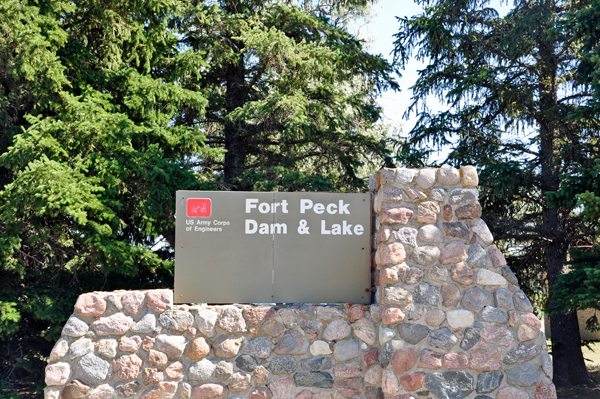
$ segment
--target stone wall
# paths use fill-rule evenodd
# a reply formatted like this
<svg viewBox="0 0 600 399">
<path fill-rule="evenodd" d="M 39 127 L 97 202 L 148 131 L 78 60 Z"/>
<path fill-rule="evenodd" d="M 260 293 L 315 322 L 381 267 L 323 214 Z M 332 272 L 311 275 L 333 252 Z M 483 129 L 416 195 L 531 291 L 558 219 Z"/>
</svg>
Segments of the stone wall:
<svg viewBox="0 0 600 399">
<path fill-rule="evenodd" d="M 46 370 L 46 399 L 172 398 L 216 399 L 225 398 L 276 399 L 336 399 L 356 397 L 368 399 L 465 399 L 556 399 L 556 392 L 551 382 L 552 368 L 540 322 L 532 312 L 532 306 L 519 287 L 481 216 L 477 189 L 478 179 L 474 167 L 436 169 L 383 169 L 372 180 L 376 226 L 374 259 L 375 305 L 312 305 L 258 306 L 236 305 L 220 306 L 173 305 L 171 290 L 97 292 L 81 295 L 49 358 Z"/>
</svg>

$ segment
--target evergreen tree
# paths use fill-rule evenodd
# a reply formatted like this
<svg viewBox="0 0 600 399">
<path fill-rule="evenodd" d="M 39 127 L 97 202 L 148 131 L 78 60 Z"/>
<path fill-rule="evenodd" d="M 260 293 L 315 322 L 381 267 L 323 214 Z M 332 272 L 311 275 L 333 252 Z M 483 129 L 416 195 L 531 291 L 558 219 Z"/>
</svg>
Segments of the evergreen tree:
<svg viewBox="0 0 600 399">
<path fill-rule="evenodd" d="M 345 26 L 349 12 L 358 12 L 372 1 L 305 1 L 301 2 L 269 0 L 225 0 L 213 2 L 194 2 L 180 24 L 184 43 L 195 51 L 205 53 L 208 65 L 197 79 L 190 79 L 185 86 L 206 94 L 209 101 L 204 118 L 187 111 L 178 124 L 203 126 L 209 146 L 227 151 L 216 157 L 198 157 L 195 164 L 206 174 L 220 173 L 224 188 L 238 190 L 342 190 L 364 188 L 364 180 L 356 172 L 366 160 L 390 163 L 385 139 L 376 139 L 374 124 L 381 116 L 374 97 L 381 90 L 398 87 L 391 77 L 394 71 L 384 58 L 367 53 L 361 41 L 349 33 Z"/>
<path fill-rule="evenodd" d="M 537 281 L 538 291 L 544 275 L 552 286 L 563 272 L 568 250 L 579 239 L 590 236 L 591 232 L 582 230 L 581 215 L 576 212 L 576 197 L 563 195 L 570 183 L 567 177 L 576 175 L 580 167 L 588 167 L 597 152 L 598 124 L 597 113 L 589 112 L 588 105 L 593 102 L 597 79 L 582 69 L 584 43 L 596 45 L 597 37 L 588 36 L 590 31 L 578 36 L 573 22 L 578 11 L 596 15 L 599 9 L 596 1 L 516 0 L 508 15 L 502 16 L 484 0 L 437 0 L 418 2 L 428 5 L 423 14 L 410 18 L 401 18 L 395 49 L 398 63 L 402 66 L 413 52 L 428 63 L 413 88 L 414 100 L 411 111 L 419 113 L 419 121 L 411 133 L 410 145 L 419 148 L 427 145 L 452 148 L 447 162 L 479 164 L 483 194 L 484 214 L 497 239 L 512 247 L 509 265 L 520 274 L 521 282 Z M 552 350 L 554 361 L 554 381 L 557 386 L 591 384 L 583 359 L 576 312 L 571 311 L 551 315 Z M 428 95 L 436 95 L 448 105 L 448 110 L 438 113 L 428 110 L 424 102 Z M 552 294 L 549 299 L 551 308 L 559 303 Z"/>
</svg>

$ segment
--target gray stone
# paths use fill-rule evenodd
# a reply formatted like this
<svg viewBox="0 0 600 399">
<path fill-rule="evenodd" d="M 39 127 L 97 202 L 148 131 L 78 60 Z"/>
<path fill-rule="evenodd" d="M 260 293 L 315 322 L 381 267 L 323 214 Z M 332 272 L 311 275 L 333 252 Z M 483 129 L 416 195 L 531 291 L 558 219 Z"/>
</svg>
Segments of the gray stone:
<svg viewBox="0 0 600 399">
<path fill-rule="evenodd" d="M 479 243 L 475 243 L 477 244 L 472 245 L 468 251 L 467 263 L 473 267 L 478 268 L 486 268 L 490 267 L 490 262 L 486 250 Z"/>
<path fill-rule="evenodd" d="M 414 262 L 424 266 L 428 266 L 438 261 L 441 253 L 439 248 L 436 246 L 420 246 L 413 251 L 411 258 Z"/>
<path fill-rule="evenodd" d="M 553 367 L 552 360 L 550 356 L 547 352 L 541 353 L 542 369 L 547 376 L 551 379 L 553 378 Z"/>
<path fill-rule="evenodd" d="M 73 337 L 80 337 L 84 335 L 88 331 L 89 327 L 85 322 L 81 320 L 74 316 L 71 316 L 65 324 L 62 330 L 62 335 Z"/>
<path fill-rule="evenodd" d="M 94 351 L 94 345 L 91 339 L 85 338 L 81 338 L 71 344 L 70 351 L 70 356 L 71 360 L 81 357 L 85 355 Z"/>
<path fill-rule="evenodd" d="M 496 288 L 494 292 L 494 301 L 495 307 L 507 309 L 511 309 L 513 304 L 512 294 L 507 289 L 501 288 Z"/>
<path fill-rule="evenodd" d="M 425 325 L 405 323 L 400 323 L 397 328 L 399 335 L 402 339 L 410 344 L 415 345 L 424 339 L 430 333 L 430 329 Z"/>
<path fill-rule="evenodd" d="M 441 297 L 439 288 L 434 285 L 427 282 L 424 282 L 417 285 L 413 293 L 413 298 L 415 303 L 422 304 L 426 304 L 430 305 L 437 306 L 440 301 Z"/>
<path fill-rule="evenodd" d="M 505 266 L 500 269 L 502 276 L 506 278 L 508 282 L 516 286 L 518 286 L 518 280 L 517 278 L 512 271 L 508 266 Z"/>
<path fill-rule="evenodd" d="M 432 200 L 439 202 L 444 202 L 447 196 L 448 192 L 445 188 L 436 187 L 430 191 L 430 196 Z"/>
<path fill-rule="evenodd" d="M 330 320 L 337 318 L 345 318 L 346 315 L 340 308 L 332 306 L 319 306 L 316 311 L 318 319 L 323 321 Z"/>
<path fill-rule="evenodd" d="M 98 354 L 105 358 L 109 359 L 113 359 L 117 354 L 118 342 L 113 339 L 103 339 L 98 341 L 98 345 L 97 350 Z"/>
<path fill-rule="evenodd" d="M 301 387 L 311 387 L 328 389 L 333 387 L 333 378 L 330 373 L 326 372 L 297 372 L 294 376 L 294 382 L 296 386 Z"/>
<path fill-rule="evenodd" d="M 282 319 L 283 322 L 286 327 L 286 328 L 291 329 L 295 328 L 298 324 L 299 320 L 299 318 L 294 309 L 290 308 L 283 308 L 278 311 L 278 313 Z"/>
<path fill-rule="evenodd" d="M 394 353 L 394 349 L 392 344 L 391 342 L 387 342 L 379 351 L 378 356 L 378 360 L 381 367 L 385 369 L 388 366 L 392 359 Z"/>
<path fill-rule="evenodd" d="M 189 312 L 181 310 L 167 310 L 159 316 L 159 323 L 162 327 L 177 333 L 182 333 L 188 330 L 194 321 L 193 317 Z"/>
<path fill-rule="evenodd" d="M 480 319 L 483 321 L 491 323 L 505 324 L 508 323 L 508 317 L 507 313 L 495 307 L 490 306 L 486 306 L 479 315 Z"/>
<path fill-rule="evenodd" d="M 461 303 L 463 307 L 473 312 L 477 313 L 481 311 L 491 298 L 491 294 L 489 292 L 478 287 L 474 287 L 467 290 L 463 296 Z"/>
<path fill-rule="evenodd" d="M 522 290 L 518 289 L 513 294 L 513 299 L 514 305 L 516 309 L 522 312 L 528 313 L 532 313 L 533 311 L 533 307 L 531 303 L 525 294 Z"/>
<path fill-rule="evenodd" d="M 440 399 L 463 399 L 473 392 L 474 388 L 474 379 L 469 373 L 462 371 L 449 371 L 441 373 L 429 373 L 425 375 L 424 386 L 428 389 Z"/>
<path fill-rule="evenodd" d="M 216 378 L 224 382 L 226 382 L 230 379 L 233 374 L 233 364 L 225 361 L 221 361 L 216 364 L 214 371 L 214 374 Z"/>
<path fill-rule="evenodd" d="M 298 311 L 300 316 L 307 319 L 314 319 L 316 316 L 316 307 L 312 305 L 304 304 L 306 305 L 301 306 Z"/>
<path fill-rule="evenodd" d="M 386 287 L 384 290 L 384 299 L 386 304 L 396 305 L 401 306 L 407 305 L 408 303 L 412 302 L 412 294 L 408 291 L 400 287 L 395 286 L 393 287 Z"/>
<path fill-rule="evenodd" d="M 418 283 L 422 281 L 425 273 L 423 269 L 416 267 L 409 266 L 405 264 L 398 265 L 398 275 L 401 281 L 406 285 L 413 285 Z"/>
<path fill-rule="evenodd" d="M 333 367 L 333 362 L 330 357 L 322 356 L 314 357 L 303 359 L 301 361 L 301 366 L 303 370 L 308 371 L 320 371 L 329 369 Z"/>
<path fill-rule="evenodd" d="M 322 334 L 322 338 L 329 341 L 334 341 L 346 338 L 350 335 L 352 330 L 349 322 L 345 320 L 341 319 L 337 319 L 330 322 L 325 329 Z M 319 329 L 316 333 L 318 334 Z"/>
<path fill-rule="evenodd" d="M 477 393 L 489 393 L 493 391 L 499 387 L 503 379 L 504 374 L 500 371 L 490 371 L 488 372 L 483 372 L 478 376 L 477 381 L 477 385 L 476 389 Z"/>
<path fill-rule="evenodd" d="M 352 326 L 355 336 L 363 341 L 369 345 L 375 345 L 377 341 L 377 333 L 375 324 L 370 320 L 365 317 L 354 322 Z"/>
<path fill-rule="evenodd" d="M 120 396 L 123 397 L 130 397 L 136 395 L 143 387 L 142 385 L 136 382 L 129 382 L 129 383 L 118 385 L 115 388 L 116 393 Z"/>
<path fill-rule="evenodd" d="M 440 167 L 437 172 L 437 178 L 439 183 L 446 185 L 455 185 L 461 182 L 461 175 L 457 169 L 449 165 L 445 164 Z"/>
<path fill-rule="evenodd" d="M 465 350 L 469 350 L 470 349 L 478 343 L 480 339 L 480 336 L 477 330 L 473 328 L 467 328 L 464 333 L 462 339 L 460 343 L 460 347 Z"/>
<path fill-rule="evenodd" d="M 131 330 L 136 333 L 141 333 L 143 334 L 150 333 L 156 329 L 156 318 L 154 314 L 148 313 L 142 317 L 139 321 L 132 326 Z"/>
<path fill-rule="evenodd" d="M 215 327 L 217 320 L 218 316 L 217 312 L 204 308 L 198 310 L 195 315 L 196 326 L 200 332 L 204 335 L 208 337 L 213 337 L 215 334 Z"/>
<path fill-rule="evenodd" d="M 516 386 L 527 387 L 531 386 L 541 381 L 541 375 L 540 377 L 541 370 L 540 365 L 535 363 L 528 363 L 509 368 L 506 369 L 507 379 L 508 384 Z"/>
<path fill-rule="evenodd" d="M 490 397 L 491 396 L 483 395 L 478 395 L 473 399 L 494 399 Z"/>
<path fill-rule="evenodd" d="M 259 364 L 257 359 L 254 356 L 243 354 L 239 356 L 238 356 L 236 360 L 236 365 L 239 369 L 243 371 L 250 372 L 254 371 Z"/>
<path fill-rule="evenodd" d="M 334 357 L 339 361 L 343 361 L 352 359 L 358 357 L 359 353 L 359 343 L 354 340 L 342 340 L 334 344 Z"/>
<path fill-rule="evenodd" d="M 412 306 L 408 307 L 407 319 L 410 320 L 418 320 L 422 317 L 425 312 L 425 306 L 421 304 L 412 304 Z"/>
<path fill-rule="evenodd" d="M 184 336 L 179 336 L 159 335 L 156 339 L 156 346 L 157 350 L 162 352 L 166 354 L 169 358 L 175 359 L 179 359 L 183 353 L 185 349 L 186 344 L 186 340 Z"/>
<path fill-rule="evenodd" d="M 428 339 L 429 344 L 435 347 L 448 350 L 458 343 L 458 339 L 447 327 L 443 327 L 436 330 L 430 331 Z"/>
<path fill-rule="evenodd" d="M 430 267 L 428 273 L 430 279 L 438 281 L 447 281 L 448 277 L 448 271 L 444 266 L 438 265 L 437 264 Z"/>
<path fill-rule="evenodd" d="M 276 354 L 283 355 L 301 355 L 307 352 L 309 345 L 308 341 L 298 332 L 294 330 L 287 330 L 283 335 L 276 347 L 274 351 Z"/>
<path fill-rule="evenodd" d="M 417 243 L 416 238 L 418 233 L 416 229 L 409 227 L 405 227 L 398 230 L 393 231 L 393 236 L 396 241 L 409 246 L 413 247 L 417 247 Z"/>
<path fill-rule="evenodd" d="M 190 367 L 188 371 L 188 376 L 189 380 L 194 381 L 206 382 L 211 379 L 216 367 L 209 359 L 203 359 L 199 361 L 194 363 Z"/>
<path fill-rule="evenodd" d="M 76 365 L 76 375 L 85 382 L 96 385 L 102 383 L 106 378 L 108 374 L 110 366 L 109 362 L 91 353 L 88 353 L 79 360 Z"/>
<path fill-rule="evenodd" d="M 450 196 L 448 201 L 450 205 L 456 205 L 473 204 L 478 202 L 479 191 L 475 189 L 455 189 L 450 192 Z"/>
<path fill-rule="evenodd" d="M 399 168 L 397 169 L 396 170 L 395 181 L 398 183 L 404 184 L 411 183 L 417 173 L 417 169 Z"/>
<path fill-rule="evenodd" d="M 298 368 L 297 362 L 293 357 L 289 356 L 280 356 L 278 357 L 273 357 L 270 361 L 270 365 L 269 367 L 272 373 L 277 374 L 291 374 L 295 372 Z"/>
<path fill-rule="evenodd" d="M 503 360 L 504 363 L 509 365 L 516 364 L 524 363 L 537 357 L 541 352 L 541 348 L 537 344 L 533 343 L 528 345 L 526 344 L 518 344 L 517 347 L 509 351 L 506 355 Z"/>
<path fill-rule="evenodd" d="M 466 241 L 468 241 L 470 234 L 470 230 L 463 221 L 459 221 L 457 222 L 446 222 L 442 224 L 444 232 L 447 237 L 456 238 Z"/>
<path fill-rule="evenodd" d="M 272 345 L 271 339 L 267 337 L 260 337 L 255 339 L 249 340 L 244 342 L 242 349 L 244 351 L 252 354 L 259 358 L 264 359 L 268 357 L 271 353 Z"/>
</svg>

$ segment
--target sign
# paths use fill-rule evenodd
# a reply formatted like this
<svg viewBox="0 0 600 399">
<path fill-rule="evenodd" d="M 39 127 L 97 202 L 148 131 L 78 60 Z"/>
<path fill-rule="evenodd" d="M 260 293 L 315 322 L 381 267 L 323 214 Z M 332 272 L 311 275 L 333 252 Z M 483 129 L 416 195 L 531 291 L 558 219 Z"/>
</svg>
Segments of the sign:
<svg viewBox="0 0 600 399">
<path fill-rule="evenodd" d="M 370 194 L 320 193 L 293 193 L 178 191 L 176 215 L 175 303 L 334 303 L 338 302 L 369 303 L 370 294 L 364 290 L 370 287 Z"/>
</svg>

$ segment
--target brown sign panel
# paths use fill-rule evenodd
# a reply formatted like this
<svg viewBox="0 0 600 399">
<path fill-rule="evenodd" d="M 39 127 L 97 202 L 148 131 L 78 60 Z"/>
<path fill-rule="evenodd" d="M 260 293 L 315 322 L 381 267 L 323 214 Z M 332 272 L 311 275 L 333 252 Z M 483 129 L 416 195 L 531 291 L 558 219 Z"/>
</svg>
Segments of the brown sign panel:
<svg viewBox="0 0 600 399">
<path fill-rule="evenodd" d="M 370 194 L 221 192 L 207 191 L 177 191 L 177 204 L 175 284 L 175 302 L 180 303 L 331 303 L 335 302 L 368 303 L 370 295 L 364 290 L 370 286 Z"/>
</svg>

